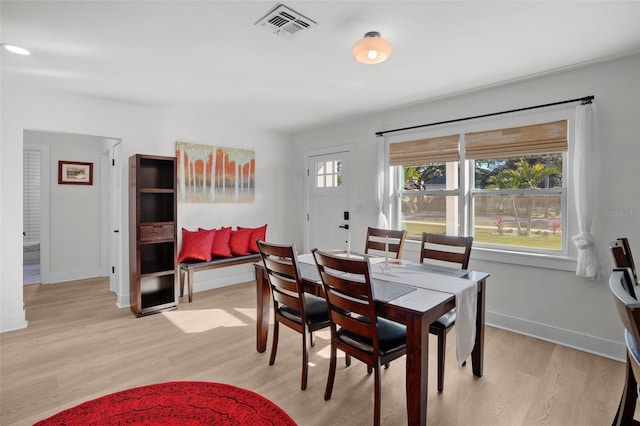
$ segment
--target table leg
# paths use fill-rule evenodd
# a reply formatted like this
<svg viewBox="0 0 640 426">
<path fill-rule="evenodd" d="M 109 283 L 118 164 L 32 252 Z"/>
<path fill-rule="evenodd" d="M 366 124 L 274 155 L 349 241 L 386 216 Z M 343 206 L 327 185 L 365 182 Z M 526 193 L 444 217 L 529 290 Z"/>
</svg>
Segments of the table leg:
<svg viewBox="0 0 640 426">
<path fill-rule="evenodd" d="M 411 317 L 407 325 L 407 344 L 406 367 L 406 384 L 408 425 L 413 426 L 426 426 L 427 410 L 428 369 L 429 341 L 429 335 L 428 331 L 429 325 L 422 316 L 418 317 Z"/>
<path fill-rule="evenodd" d="M 256 323 L 256 350 L 261 353 L 266 351 L 269 324 L 270 306 L 270 290 L 268 280 L 265 276 L 265 269 L 257 265 L 255 267 L 257 304 L 256 307 L 257 312 Z"/>
<path fill-rule="evenodd" d="M 486 283 L 484 279 L 483 281 L 478 282 L 479 290 L 477 300 L 476 325 L 476 331 L 475 344 L 472 353 L 472 360 L 473 374 L 481 378 L 483 374 L 484 350 L 484 340 L 485 318 L 485 297 Z"/>
</svg>

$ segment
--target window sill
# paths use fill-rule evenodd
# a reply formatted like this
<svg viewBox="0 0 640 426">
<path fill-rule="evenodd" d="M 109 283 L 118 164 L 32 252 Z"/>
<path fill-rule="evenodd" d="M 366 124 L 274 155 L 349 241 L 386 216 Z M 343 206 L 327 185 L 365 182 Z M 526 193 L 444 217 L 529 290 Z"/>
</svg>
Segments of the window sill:
<svg viewBox="0 0 640 426">
<path fill-rule="evenodd" d="M 529 253 L 493 249 L 482 247 L 473 247 L 471 255 L 471 259 L 529 266 L 566 271 L 575 271 L 577 266 L 577 260 L 570 258 L 543 254 Z"/>
</svg>

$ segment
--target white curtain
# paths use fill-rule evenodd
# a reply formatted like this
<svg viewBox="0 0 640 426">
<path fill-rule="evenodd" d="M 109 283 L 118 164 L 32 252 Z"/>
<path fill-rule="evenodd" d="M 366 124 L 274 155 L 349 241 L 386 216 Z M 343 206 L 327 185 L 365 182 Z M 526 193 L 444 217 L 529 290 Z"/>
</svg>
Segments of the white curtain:
<svg viewBox="0 0 640 426">
<path fill-rule="evenodd" d="M 599 276 L 599 263 L 597 249 L 591 230 L 597 198 L 598 184 L 600 177 L 598 163 L 596 132 L 596 126 L 594 114 L 594 104 L 578 105 L 576 112 L 575 149 L 573 161 L 573 170 L 574 188 L 579 230 L 579 234 L 573 237 L 573 241 L 578 249 L 578 254 L 576 275 L 596 280 Z"/>
<path fill-rule="evenodd" d="M 377 159 L 377 200 L 376 198 L 378 214 L 377 223 L 376 227 L 382 229 L 388 229 L 389 227 L 388 219 L 384 213 L 384 199 L 385 177 L 385 139 L 381 136 L 377 136 L 377 148 L 378 152 Z"/>
</svg>

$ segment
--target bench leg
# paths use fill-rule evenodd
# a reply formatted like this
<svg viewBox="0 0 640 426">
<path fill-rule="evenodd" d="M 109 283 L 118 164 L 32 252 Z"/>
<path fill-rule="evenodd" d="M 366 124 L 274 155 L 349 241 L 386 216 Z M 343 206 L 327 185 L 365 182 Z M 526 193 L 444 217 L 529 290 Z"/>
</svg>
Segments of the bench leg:
<svg viewBox="0 0 640 426">
<path fill-rule="evenodd" d="M 192 301 L 193 293 L 193 283 L 194 285 L 193 276 L 193 271 L 189 269 L 188 274 L 187 284 L 188 288 L 188 295 L 189 303 L 193 302 Z"/>
<path fill-rule="evenodd" d="M 184 295 L 184 288 L 185 272 L 186 271 L 182 270 L 180 272 L 180 297 L 183 297 Z"/>
</svg>

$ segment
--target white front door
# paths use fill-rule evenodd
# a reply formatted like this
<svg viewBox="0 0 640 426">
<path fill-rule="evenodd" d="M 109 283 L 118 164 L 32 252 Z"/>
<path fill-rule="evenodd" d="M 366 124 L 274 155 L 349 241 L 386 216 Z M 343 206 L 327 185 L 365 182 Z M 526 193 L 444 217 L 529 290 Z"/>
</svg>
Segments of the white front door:
<svg viewBox="0 0 640 426">
<path fill-rule="evenodd" d="M 307 217 L 306 244 L 305 251 L 308 252 L 312 249 L 317 248 L 322 250 L 339 249 L 346 249 L 350 238 L 349 222 L 351 206 L 352 177 L 351 168 L 351 148 L 338 148 L 333 152 L 317 154 L 307 154 L 307 168 L 308 172 L 307 187 L 308 212 Z"/>
</svg>

